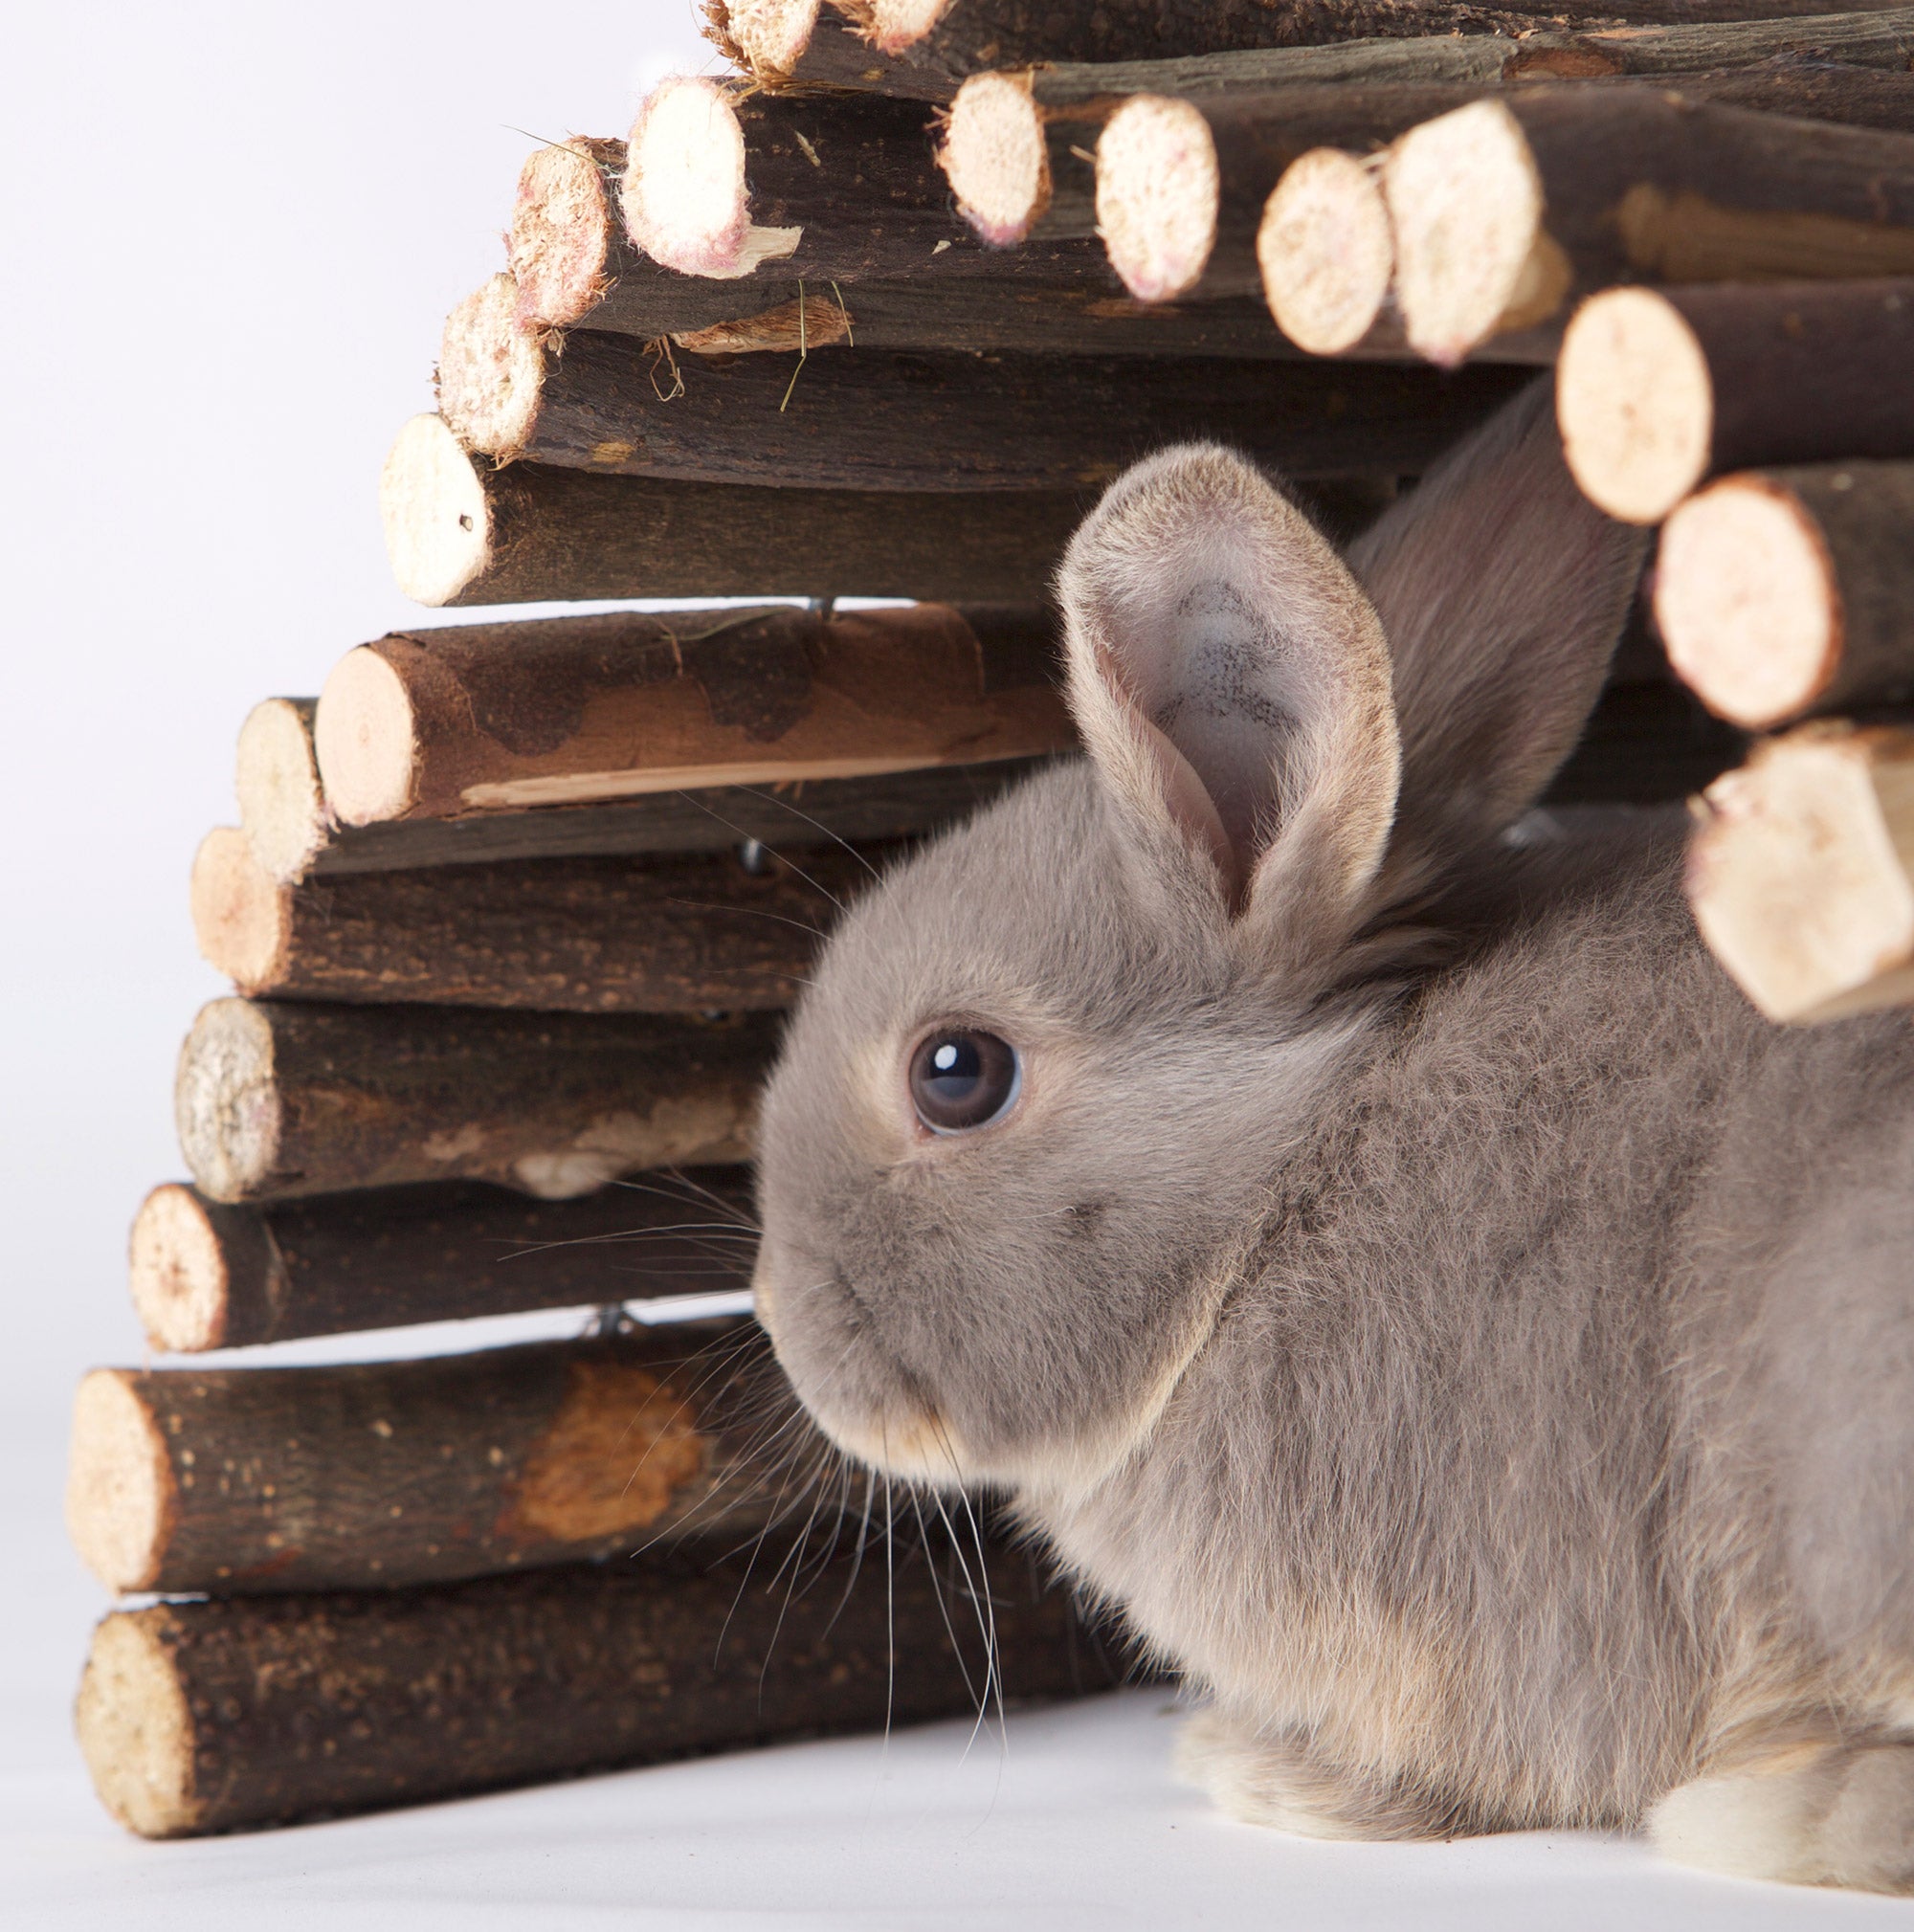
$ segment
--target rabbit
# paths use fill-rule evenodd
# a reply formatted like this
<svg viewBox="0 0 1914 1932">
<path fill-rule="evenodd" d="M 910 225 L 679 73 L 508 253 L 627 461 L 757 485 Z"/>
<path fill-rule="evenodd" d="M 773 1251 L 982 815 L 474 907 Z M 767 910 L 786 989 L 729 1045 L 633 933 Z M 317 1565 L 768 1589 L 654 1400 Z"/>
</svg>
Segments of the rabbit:
<svg viewBox="0 0 1914 1932">
<path fill-rule="evenodd" d="M 1226 448 L 1193 443 L 1148 456 L 1113 483 L 1072 541 L 1059 572 L 1070 700 L 1086 748 L 902 862 L 848 911 L 791 1016 L 760 1111 L 757 1312 L 799 1397 L 839 1450 L 906 1483 L 996 1490 L 1079 1588 L 1112 1607 L 1203 1701 L 1179 1744 L 1182 1767 L 1235 1816 L 1325 1838 L 1418 1838 L 1569 1826 L 1647 1831 L 1667 1856 L 1731 1874 L 1895 1891 L 1914 1884 L 1914 1029 L 1898 1013 L 1790 1030 L 1760 1019 L 1699 944 L 1683 900 L 1681 815 L 1641 811 L 1584 837 L 1534 836 L 1526 814 L 1584 726 L 1636 589 L 1644 540 L 1588 505 L 1567 475 L 1543 382 L 1485 422 L 1340 557 L 1281 489 Z"/>
</svg>

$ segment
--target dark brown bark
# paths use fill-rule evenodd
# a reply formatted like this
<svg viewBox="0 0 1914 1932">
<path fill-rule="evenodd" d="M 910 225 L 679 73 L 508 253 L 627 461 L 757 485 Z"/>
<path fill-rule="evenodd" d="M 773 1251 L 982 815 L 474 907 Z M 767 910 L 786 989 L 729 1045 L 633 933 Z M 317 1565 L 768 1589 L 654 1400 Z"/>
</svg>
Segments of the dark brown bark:
<svg viewBox="0 0 1914 1932">
<path fill-rule="evenodd" d="M 1574 324 L 1560 374 L 1561 413 L 1569 457 L 1585 490 L 1606 509 L 1635 521 L 1656 521 L 1708 477 L 1757 465 L 1802 463 L 1827 458 L 1914 457 L 1914 279 L 1681 287 L 1597 299 Z M 1684 330 L 1694 379 L 1672 372 L 1660 332 Z M 1630 330 L 1628 319 L 1638 314 L 1652 326 Z"/>
<path fill-rule="evenodd" d="M 892 849 L 824 849 L 795 862 L 758 854 L 749 867 L 735 854 L 523 860 L 276 883 L 253 856 L 242 832 L 221 829 L 203 844 L 192 875 L 192 914 L 201 955 L 247 996 L 602 1012 L 770 1010 L 790 1006 L 834 919 L 893 855 Z"/>
<path fill-rule="evenodd" d="M 1753 11 L 1757 0 L 1555 0 L 1555 4 L 1491 8 L 1416 0 L 1321 0 L 1278 8 L 1248 0 L 1158 0 L 1152 5 L 1054 4 L 1054 0 L 959 0 L 917 44 L 887 56 L 853 31 L 843 14 L 825 8 L 802 56 L 784 71 L 753 61 L 731 34 L 722 4 L 711 11 L 710 37 L 762 84 L 822 83 L 933 100 L 948 99 L 965 78 L 977 72 L 1054 61 L 1128 61 L 1385 38 L 1495 34 L 1511 38 L 1540 27 L 1627 23 L 1650 26 L 1741 21 Z M 1824 0 L 1761 0 L 1763 16 L 1811 15 L 1824 11 Z"/>
<path fill-rule="evenodd" d="M 718 595 L 882 595 L 947 599 L 1038 601 L 1093 493 L 808 491 L 614 477 L 522 463 L 501 472 L 480 458 L 460 477 L 443 450 L 426 461 L 423 445 L 451 433 L 428 417 L 407 431 L 388 468 L 382 498 L 389 550 L 401 589 L 422 603 L 441 607 L 575 599 Z"/>
<path fill-rule="evenodd" d="M 631 1553 L 653 1542 L 703 1530 L 748 1536 L 812 1500 L 806 1485 L 830 1453 L 797 1422 L 795 1402 L 754 1324 L 701 1325 L 415 1360 L 290 1368 L 99 1370 L 83 1381 L 76 1407 L 67 1505 L 69 1526 L 81 1556 L 110 1589 L 177 1593 L 402 1587 Z M 752 1444 L 781 1430 L 775 1460 L 753 1460 Z"/>
<path fill-rule="evenodd" d="M 1914 74 L 1821 60 L 1787 54 L 1743 69 L 1657 77 L 1656 84 L 1670 86 L 1688 99 L 1790 116 L 1903 134 L 1914 133 Z M 1610 84 L 1639 83 L 1644 78 L 1624 76 Z"/>
<path fill-rule="evenodd" d="M 575 331 L 546 366 L 538 415 L 523 449 L 494 453 L 608 474 L 918 492 L 990 489 L 1045 492 L 1105 484 L 1149 449 L 1186 436 L 1220 436 L 1294 476 L 1324 476 L 1369 468 L 1418 470 L 1526 380 L 1525 370 L 1483 368 L 1447 379 L 1412 367 L 1209 361 L 1170 362 L 1045 357 L 901 356 L 847 348 L 825 349 L 795 369 L 795 358 L 747 355 L 728 364 L 682 359 L 683 395 L 661 403 L 630 339 Z"/>
<path fill-rule="evenodd" d="M 783 781 L 762 788 L 739 787 L 691 788 L 604 804 L 469 813 L 453 819 L 413 818 L 356 828 L 332 828 L 310 868 L 319 877 L 521 859 L 729 850 L 753 840 L 779 854 L 832 845 L 837 837 L 857 841 L 921 836 L 967 816 L 1045 765 L 1048 760 L 1009 759 L 982 766 L 942 766 L 859 778 Z"/>
<path fill-rule="evenodd" d="M 189 1173 L 212 1199 L 229 1202 L 292 1197 L 428 1180 L 491 1179 L 546 1198 L 568 1198 L 641 1168 L 740 1159 L 746 1154 L 758 1082 L 769 1060 L 776 1033 L 775 1015 L 738 1015 L 705 1022 L 658 1016 L 531 1013 L 412 1006 L 359 1007 L 225 999 L 203 1008 L 182 1051 L 175 1097 L 180 1138 Z"/>
<path fill-rule="evenodd" d="M 131 1297 L 152 1346 L 164 1352 L 187 1352 L 523 1311 L 740 1291 L 748 1286 L 755 1249 L 749 1172 L 726 1166 L 659 1175 L 568 1201 L 540 1201 L 482 1183 L 433 1182 L 252 1206 L 222 1206 L 186 1184 L 167 1183 L 149 1193 L 135 1220 L 130 1246 Z"/>
<path fill-rule="evenodd" d="M 347 655 L 328 679 L 314 726 L 320 766 L 333 809 L 347 824 L 582 802 L 697 786 L 749 784 L 1048 754 L 1076 743 L 1057 684 L 1053 619 L 1041 610 L 923 607 L 821 615 L 793 608 L 753 612 L 620 613 L 396 633 Z"/>
<path fill-rule="evenodd" d="M 1108 266 L 1099 243 L 1073 245 L 1095 249 L 1097 274 L 1081 287 L 1040 292 L 981 278 L 935 283 L 918 278 L 861 281 L 821 298 L 835 311 L 841 294 L 848 346 L 870 350 L 964 351 L 995 354 L 1242 358 L 1256 361 L 1287 360 L 1297 353 L 1275 327 L 1259 299 L 1212 300 L 1187 305 L 1140 303 L 1131 299 Z M 716 323 L 743 324 L 799 300 L 798 285 L 698 283 L 723 292 L 723 301 L 684 304 L 681 278 L 648 263 L 620 278 L 586 323 L 591 330 L 649 338 L 693 336 Z M 820 300 L 814 285 L 807 284 L 803 298 L 813 305 Z M 722 317 L 705 315 L 714 305 L 726 311 Z M 696 340 L 677 345 L 695 354 Z"/>
<path fill-rule="evenodd" d="M 430 1589 L 167 1604 L 108 1617 L 98 1630 L 77 1713 L 81 1745 L 103 1803 L 122 1823 L 148 1836 L 181 1836 L 278 1824 L 803 1736 L 924 1721 L 975 1711 L 985 1683 L 978 1620 L 958 1563 L 938 1544 L 932 1557 L 901 1554 L 891 1580 L 882 1561 L 838 1556 L 794 1594 L 770 1562 L 751 1576 L 740 1561 L 702 1567 L 685 1555 L 568 1568 Z M 1038 1593 L 1027 1556 L 991 1543 L 988 1571 L 1003 1693 L 1012 1703 L 1080 1695 L 1117 1682 L 1110 1656 L 1059 1592 Z"/>
<path fill-rule="evenodd" d="M 1579 743 L 1552 780 L 1542 801 L 1545 806 L 1667 804 L 1692 796 L 1739 761 L 1746 751 L 1746 736 L 1706 713 L 1683 688 L 1666 680 L 1612 682 L 1604 691 Z"/>
<path fill-rule="evenodd" d="M 741 1167 L 710 1167 L 611 1187 L 573 1201 L 540 1201 L 482 1183 L 433 1182 L 253 1206 L 222 1206 L 186 1184 L 168 1183 L 150 1193 L 136 1218 L 130 1244 L 130 1286 L 136 1310 L 154 1349 L 181 1353 L 521 1311 L 739 1291 L 748 1286 L 755 1248 L 749 1174 Z"/>
</svg>

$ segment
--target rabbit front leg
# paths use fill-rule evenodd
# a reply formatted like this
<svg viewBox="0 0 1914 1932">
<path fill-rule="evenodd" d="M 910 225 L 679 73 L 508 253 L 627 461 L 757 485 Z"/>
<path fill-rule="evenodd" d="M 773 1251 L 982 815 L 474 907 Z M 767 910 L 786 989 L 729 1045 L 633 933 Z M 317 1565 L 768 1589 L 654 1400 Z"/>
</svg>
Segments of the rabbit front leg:
<svg viewBox="0 0 1914 1932">
<path fill-rule="evenodd" d="M 1893 1893 L 1914 1892 L 1914 1742 L 1791 1743 L 1771 1755 L 1678 1787 L 1659 1801 L 1649 1818 L 1650 1832 L 1658 1850 L 1675 1861 L 1736 1876 Z"/>
<path fill-rule="evenodd" d="M 1214 1708 L 1200 1712 L 1187 1723 L 1178 1742 L 1174 1767 L 1182 1778 L 1206 1792 L 1229 1816 L 1299 1835 L 1336 1840 L 1395 1840 L 1455 1837 L 1472 1830 L 1456 1803 L 1414 1788 L 1406 1779 L 1381 1777 L 1334 1764 L 1296 1732 L 1270 1733 Z"/>
</svg>

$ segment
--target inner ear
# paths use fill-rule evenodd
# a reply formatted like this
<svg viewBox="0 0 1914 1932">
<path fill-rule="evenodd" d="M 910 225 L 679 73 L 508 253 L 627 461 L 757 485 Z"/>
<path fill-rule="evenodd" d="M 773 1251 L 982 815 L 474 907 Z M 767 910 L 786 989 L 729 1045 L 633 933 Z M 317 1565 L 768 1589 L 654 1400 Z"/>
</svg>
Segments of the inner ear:
<svg viewBox="0 0 1914 1932">
<path fill-rule="evenodd" d="M 1296 657 L 1267 613 L 1258 611 L 1240 588 L 1225 580 L 1212 579 L 1191 584 L 1162 619 L 1163 636 L 1132 660 L 1138 699 L 1146 719 L 1180 755 L 1180 761 L 1212 808 L 1239 877 L 1246 877 L 1280 817 L 1286 746 L 1299 722 L 1283 673 Z"/>
</svg>

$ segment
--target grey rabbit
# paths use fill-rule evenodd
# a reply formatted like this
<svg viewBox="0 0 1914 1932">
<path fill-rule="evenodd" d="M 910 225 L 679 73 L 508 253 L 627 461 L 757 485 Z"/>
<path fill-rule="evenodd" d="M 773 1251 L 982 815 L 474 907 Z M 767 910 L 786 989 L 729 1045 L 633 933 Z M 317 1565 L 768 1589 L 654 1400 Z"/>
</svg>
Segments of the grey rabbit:
<svg viewBox="0 0 1914 1932">
<path fill-rule="evenodd" d="M 1649 811 L 1590 837 L 1512 835 L 1584 727 L 1633 596 L 1643 544 L 1573 489 L 1541 384 L 1502 409 L 1341 557 L 1280 490 L 1222 447 L 1184 445 L 1140 462 L 1106 491 L 1060 567 L 1070 698 L 1089 756 L 1049 770 L 901 865 L 850 910 L 793 1015 L 761 1114 L 758 1309 L 801 1399 L 839 1448 L 903 1479 L 997 1488 L 1077 1584 L 1108 1603 L 1203 1696 L 1182 1762 L 1231 1813 L 1319 1837 L 1435 1837 L 1541 1827 L 1646 1828 L 1668 1856 L 1728 1873 L 1885 1890 L 1914 1889 L 1914 1027 L 1900 1013 L 1790 1031 L 1760 1020 L 1698 943 L 1680 893 L 1681 827 Z"/>
</svg>

